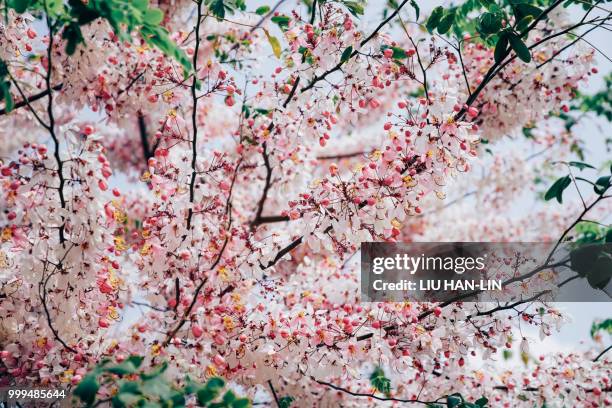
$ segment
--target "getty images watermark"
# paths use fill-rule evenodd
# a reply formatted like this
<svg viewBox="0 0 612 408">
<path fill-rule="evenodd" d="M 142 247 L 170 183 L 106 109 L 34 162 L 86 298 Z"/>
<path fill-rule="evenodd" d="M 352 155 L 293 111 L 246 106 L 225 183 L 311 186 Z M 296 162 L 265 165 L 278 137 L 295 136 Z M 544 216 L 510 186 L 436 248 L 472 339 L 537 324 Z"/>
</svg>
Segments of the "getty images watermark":
<svg viewBox="0 0 612 408">
<path fill-rule="evenodd" d="M 453 243 L 363 243 L 361 250 L 361 278 L 362 294 L 365 301 L 488 301 L 507 302 L 536 296 L 538 300 L 552 301 L 610 301 L 612 270 L 612 244 L 593 244 L 585 245 L 545 243 L 506 243 L 457 242 Z"/>
</svg>

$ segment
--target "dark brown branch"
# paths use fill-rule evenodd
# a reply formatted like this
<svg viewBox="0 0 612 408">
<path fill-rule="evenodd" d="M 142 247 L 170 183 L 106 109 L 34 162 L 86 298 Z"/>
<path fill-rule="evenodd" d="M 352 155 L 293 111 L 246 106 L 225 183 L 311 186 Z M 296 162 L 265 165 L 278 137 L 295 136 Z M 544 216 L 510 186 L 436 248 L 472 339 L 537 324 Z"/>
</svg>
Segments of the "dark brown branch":
<svg viewBox="0 0 612 408">
<path fill-rule="evenodd" d="M 271 267 L 277 263 L 285 255 L 291 251 L 302 243 L 304 238 L 305 237 L 301 236 L 293 241 L 288 245 L 280 250 L 272 261 L 270 261 L 266 267 L 260 263 L 260 267 L 263 269 L 267 269 Z M 404 168 L 400 174 L 404 174 L 413 167 L 418 160 L 420 156 L 415 156 L 409 159 L 408 158 Z M 424 169 L 424 167 L 418 166 L 416 167 L 417 174 L 420 174 Z M 323 232 L 325 234 L 329 233 L 332 229 L 332 226 L 328 226 Z M 366 204 L 366 202 L 362 202 L 357 208 L 362 209 Z"/>
<path fill-rule="evenodd" d="M 538 392 L 540 389 L 540 387 L 526 387 L 521 389 L 521 391 L 530 392 Z M 509 391 L 509 387 L 501 385 L 499 386 L 494 386 L 493 388 L 494 390 Z M 603 392 L 612 392 L 612 387 L 608 387 L 601 390 Z M 588 393 L 592 393 L 594 389 L 589 389 L 581 387 L 584 391 Z M 565 392 L 570 392 L 570 390 L 565 388 Z"/>
<path fill-rule="evenodd" d="M 540 266 L 524 274 L 507 280 L 502 283 L 502 288 L 512 283 L 523 281 L 546 269 L 561 266 L 566 266 L 567 259 L 551 264 L 550 263 L 551 260 L 559 246 L 567 235 L 584 217 L 597 203 L 609 197 L 604 195 L 609 188 L 608 186 L 592 204 L 585 208 L 582 212 L 562 234 L 549 254 L 545 262 Z M 445 307 L 457 301 L 460 301 L 483 292 L 480 290 L 470 292 L 461 294 L 439 304 L 438 307 Z M 431 309 L 422 313 L 417 317 L 420 321 L 434 312 Z M 559 287 L 576 278 L 575 277 L 571 277 L 560 284 Z"/>
<path fill-rule="evenodd" d="M 249 32 L 252 33 L 262 25 L 267 19 L 271 17 L 282 4 L 286 0 L 280 0 L 253 26 L 250 28 Z M 240 42 L 236 42 L 232 47 L 231 50 L 235 50 L 240 46 Z"/>
<path fill-rule="evenodd" d="M 180 282 L 178 277 L 176 277 L 175 280 L 175 303 L 174 310 L 175 314 L 177 312 L 180 300 Z"/>
<path fill-rule="evenodd" d="M 400 15 L 398 15 L 399 22 L 406 35 L 413 46 L 417 57 L 417 61 L 422 73 L 423 79 L 423 86 L 425 95 L 428 102 L 430 102 L 429 92 L 428 91 L 427 78 L 426 69 L 423 64 L 422 61 L 417 44 L 414 41 L 408 30 L 405 25 Z"/>
<path fill-rule="evenodd" d="M 472 315 L 467 316 L 466 320 L 471 318 L 471 317 L 491 315 L 499 311 L 510 310 L 522 304 L 528 303 L 534 301 L 538 299 L 543 295 L 551 292 L 551 290 L 546 290 L 538 293 L 526 299 L 522 299 L 513 303 L 504 305 L 502 306 L 498 306 L 489 310 L 476 313 Z"/>
<path fill-rule="evenodd" d="M 34 95 L 23 98 L 20 102 L 16 102 L 11 112 L 22 107 L 27 106 L 32 103 L 45 97 L 49 94 L 49 90 L 47 89 Z M 52 90 L 57 91 L 61 90 L 64 84 L 60 84 L 56 85 L 51 88 Z M 5 107 L 0 110 L 0 116 L 7 113 Z"/>
<path fill-rule="evenodd" d="M 612 345 L 610 345 L 600 353 L 593 359 L 593 362 L 596 362 L 604 355 L 609 351 L 612 350 Z"/>
<path fill-rule="evenodd" d="M 145 163 L 147 163 L 150 158 L 153 157 L 153 153 L 150 148 L 148 137 L 144 115 L 139 110 L 138 115 L 138 124 L 141 142 Z"/>
<path fill-rule="evenodd" d="M 367 153 L 363 151 L 359 151 L 359 152 L 348 153 L 342 154 L 325 156 L 321 156 L 317 157 L 317 160 L 339 160 L 349 158 L 357 157 L 365 155 Z"/>
<path fill-rule="evenodd" d="M 47 284 L 49 279 L 52 275 L 51 274 L 45 279 L 43 284 L 41 281 L 42 291 L 40 297 L 42 305 L 45 312 L 47 323 L 55 338 L 65 349 L 75 354 L 79 353 L 75 349 L 67 344 L 62 338 L 57 330 L 54 326 L 47 303 Z"/>
<path fill-rule="evenodd" d="M 49 16 L 47 15 L 46 19 L 49 30 L 49 42 L 47 50 L 47 60 L 48 68 L 45 76 L 45 80 L 47 91 L 47 113 L 49 122 L 48 125 L 48 130 L 54 142 L 54 157 L 58 167 L 57 171 L 59 180 L 58 193 L 62 210 L 67 208 L 63 190 L 65 181 L 63 174 L 63 163 L 60 156 L 60 143 L 55 131 L 55 120 L 53 110 L 53 88 L 51 84 L 52 70 L 52 54 L 54 43 L 54 31 Z M 64 218 L 62 215 L 62 224 L 59 229 L 59 235 L 60 243 L 63 244 L 66 240 L 64 234 Z"/>
<path fill-rule="evenodd" d="M 282 407 L 281 406 L 279 399 L 271 381 L 272 380 L 267 380 L 268 384 L 272 392 L 273 396 L 273 397 L 278 408 Z"/>
<path fill-rule="evenodd" d="M 337 386 L 331 383 L 324 381 L 318 380 L 313 377 L 311 377 L 313 381 L 317 382 L 317 383 L 331 388 L 335 390 L 343 392 L 352 396 L 359 397 L 363 397 L 372 398 L 381 401 L 391 401 L 407 403 L 421 404 L 425 405 L 438 404 L 447 406 L 448 404 L 439 400 L 433 401 L 425 401 L 417 399 L 403 399 L 391 397 L 385 397 L 379 396 L 373 393 L 364 393 L 354 392 L 342 387 Z"/>
<path fill-rule="evenodd" d="M 194 292 L 192 300 L 180 321 L 174 329 L 169 332 L 163 344 L 167 346 L 172 339 L 187 321 L 197 301 L 197 299 L 201 291 L 208 280 L 208 276 L 205 276 L 200 283 Z M 226 230 L 230 229 L 232 224 L 231 205 L 231 200 L 234 187 L 237 177 L 239 168 L 243 160 L 239 160 L 234 172 L 234 173 L 226 204 L 226 214 L 229 220 Z M 229 241 L 229 236 L 226 234 L 223 244 L 219 251 L 215 260 L 208 269 L 209 272 L 215 269 L 221 260 Z"/>
<path fill-rule="evenodd" d="M 269 190 L 271 185 L 272 169 L 270 164 L 268 155 L 267 150 L 267 145 L 264 141 L 262 154 L 266 170 L 266 174 L 264 188 L 260 199 L 258 205 L 256 214 L 254 219 L 251 224 L 251 226 L 255 226 L 261 223 L 262 215 Z"/>
<path fill-rule="evenodd" d="M 68 254 L 74 246 L 73 243 L 65 252 L 62 258 L 60 259 L 58 264 L 54 266 L 54 269 L 45 276 L 47 272 L 47 267 L 49 263 L 45 263 L 43 271 L 43 275 L 39 284 L 39 295 L 45 314 L 47 323 L 55 339 L 67 350 L 76 354 L 77 352 L 74 348 L 69 346 L 63 339 L 53 324 L 50 311 L 47 302 L 47 295 L 48 297 L 47 286 L 49 281 L 56 271 L 62 271 L 64 261 Z"/>
<path fill-rule="evenodd" d="M 558 263 L 552 264 L 547 263 L 534 269 L 526 274 L 515 277 L 502 282 L 502 288 L 512 283 L 525 280 L 541 271 L 551 268 L 561 266 L 565 266 L 567 260 Z M 450 305 L 458 301 L 461 301 L 470 298 L 479 294 L 483 292 L 482 290 L 475 290 L 470 292 L 462 293 L 439 304 L 438 307 L 442 308 Z M 428 310 L 423 312 L 418 316 L 419 321 L 425 318 L 433 313 L 433 309 Z"/>
<path fill-rule="evenodd" d="M 197 16 L 195 30 L 195 44 L 193 60 L 193 81 L 191 87 L 191 92 L 193 104 L 192 111 L 192 125 L 193 129 L 192 144 L 192 155 L 191 166 L 192 170 L 191 179 L 189 186 L 189 195 L 191 207 L 188 209 L 187 222 L 187 230 L 190 230 L 193 216 L 193 205 L 195 201 L 195 188 L 197 157 L 197 140 L 198 136 L 197 117 L 197 107 L 198 103 L 197 90 L 198 85 L 197 74 L 197 61 L 199 52 L 200 40 L 200 29 L 202 17 L 202 0 L 197 1 Z"/>
<path fill-rule="evenodd" d="M 267 266 L 260 265 L 263 269 L 267 269 L 274 265 L 288 253 L 298 246 L 303 242 L 303 236 L 294 240 L 290 244 L 283 248 L 278 252 L 273 260 L 269 262 Z M 332 229 L 329 227 L 325 230 L 327 232 Z"/>
<path fill-rule="evenodd" d="M 504 56 L 500 61 L 496 61 L 489 69 L 485 75 L 482 81 L 471 95 L 467 98 L 466 104 L 468 107 L 475 101 L 491 79 L 496 76 L 496 70 L 505 68 L 504 67 L 509 63 L 515 59 L 516 55 L 512 56 L 509 60 L 505 60 L 511 50 L 507 50 Z M 544 18 L 555 8 L 561 4 L 564 0 L 556 0 L 546 9 L 532 22 L 521 36 L 525 36 L 529 32 Z M 461 119 L 465 114 L 467 110 L 466 108 L 462 108 L 458 113 L 457 111 L 456 119 Z"/>
<path fill-rule="evenodd" d="M 548 256 L 545 263 L 546 264 L 550 261 L 556 250 L 562 242 L 563 240 L 576 225 L 581 222 L 584 217 L 596 204 L 605 199 L 604 193 L 610 188 L 608 186 L 595 201 L 590 205 L 584 208 L 584 209 L 576 220 L 563 232 L 561 236 L 557 241 L 553 249 Z"/>
<path fill-rule="evenodd" d="M 554 58 L 560 54 L 567 49 L 574 45 L 588 34 L 605 23 L 607 20 L 603 19 L 599 24 L 595 25 L 588 30 L 583 33 L 574 40 L 567 44 L 559 50 L 553 53 L 548 59 L 541 63 L 537 65 L 535 69 L 537 70 L 554 60 Z M 509 90 L 512 90 L 523 81 L 524 76 L 518 81 L 510 86 Z M 610 17 L 610 15 L 607 16 Z"/>
<path fill-rule="evenodd" d="M 290 221 L 290 218 L 287 216 L 275 215 L 273 216 L 264 216 L 260 217 L 253 221 L 253 225 L 258 225 L 270 223 L 285 222 Z"/>
<path fill-rule="evenodd" d="M 329 75 L 341 69 L 342 66 L 349 60 L 358 54 L 358 50 L 353 50 L 350 56 L 345 60 L 340 62 L 332 68 L 326 71 L 320 75 L 313 78 L 310 83 L 304 87 L 299 91 L 302 93 L 314 87 L 314 85 L 320 81 L 325 79 Z M 392 13 L 375 28 L 373 32 L 360 42 L 360 47 L 362 47 L 378 34 L 381 29 L 389 22 L 395 18 L 399 13 L 402 8 L 407 4 L 409 0 L 404 0 Z"/>
</svg>

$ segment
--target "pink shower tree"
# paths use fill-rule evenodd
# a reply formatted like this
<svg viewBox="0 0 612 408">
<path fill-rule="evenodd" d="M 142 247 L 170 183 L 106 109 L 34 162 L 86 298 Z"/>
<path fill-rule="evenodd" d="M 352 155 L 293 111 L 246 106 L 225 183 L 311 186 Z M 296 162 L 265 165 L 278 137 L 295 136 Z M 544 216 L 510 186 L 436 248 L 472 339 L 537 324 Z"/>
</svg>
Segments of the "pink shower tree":
<svg viewBox="0 0 612 408">
<path fill-rule="evenodd" d="M 579 353 L 532 356 L 520 325 L 538 327 L 541 337 L 553 335 L 566 316 L 536 296 L 508 305 L 405 303 L 361 303 L 357 254 L 362 241 L 468 240 L 561 242 L 570 239 L 607 240 L 612 236 L 602 219 L 610 210 L 610 170 L 605 168 L 592 180 L 576 173 L 592 167 L 575 158 L 589 151 L 594 135 L 575 133 L 575 125 L 591 113 L 610 117 L 608 90 L 589 97 L 580 91 L 596 72 L 595 52 L 583 35 L 608 28 L 612 14 L 598 1 L 468 1 L 455 7 L 437 8 L 426 17 L 414 0 L 365 7 L 360 0 L 281 2 L 254 8 L 240 0 L 160 1 L 136 0 L 9 0 L 0 2 L 4 16 L 0 24 L 0 234 L 0 385 L 71 387 L 88 404 L 103 403 L 123 394 L 112 382 L 141 371 L 163 367 L 168 387 L 187 395 L 187 403 L 204 405 L 224 387 L 218 375 L 249 400 L 281 406 L 360 406 L 402 402 L 436 406 L 610 406 L 611 359 L 604 349 Z M 526 363 L 524 370 L 504 369 L 498 362 L 514 349 Z M 540 205 L 530 214 L 511 218 L 508 210 L 527 199 Z M 582 191 L 563 206 L 536 200 L 540 191 L 562 203 L 564 190 Z M 243 407 L 250 402 L 232 396 L 225 406 Z M 541 275 L 522 276 L 525 286 L 537 285 Z M 487 175 L 474 177 L 479 165 Z"/>
</svg>

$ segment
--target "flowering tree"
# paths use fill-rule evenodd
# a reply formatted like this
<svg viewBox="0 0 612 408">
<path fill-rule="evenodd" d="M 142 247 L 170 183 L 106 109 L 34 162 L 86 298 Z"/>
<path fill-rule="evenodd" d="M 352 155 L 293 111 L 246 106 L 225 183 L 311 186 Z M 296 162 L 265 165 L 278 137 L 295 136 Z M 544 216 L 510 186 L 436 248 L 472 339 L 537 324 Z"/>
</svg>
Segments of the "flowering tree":
<svg viewBox="0 0 612 408">
<path fill-rule="evenodd" d="M 0 2 L 5 17 L 0 24 L 1 171 L 0 314 L 0 385 L 74 385 L 85 404 L 119 402 L 116 385 L 103 381 L 161 366 L 171 384 L 182 384 L 187 403 L 207 405 L 223 386 L 210 379 L 221 375 L 253 402 L 282 406 L 358 406 L 409 403 L 437 406 L 610 406 L 611 359 L 603 350 L 532 357 L 519 325 L 532 325 L 547 337 L 566 319 L 560 311 L 535 296 L 512 304 L 492 306 L 475 303 L 361 303 L 356 255 L 364 241 L 469 240 L 557 242 L 573 239 L 609 242 L 612 234 L 603 219 L 610 210 L 610 171 L 606 168 L 593 180 L 575 174 L 592 166 L 583 162 L 590 136 L 573 131 L 588 112 L 610 117 L 609 89 L 591 96 L 579 91 L 595 73 L 595 51 L 583 36 L 610 24 L 611 14 L 602 1 L 474 1 L 421 13 L 419 1 L 388 2 L 387 6 L 344 0 L 281 1 L 256 8 L 240 0 L 160 1 L 90 0 L 9 0 Z M 548 180 L 566 172 L 544 195 L 562 202 L 565 190 L 576 187 L 580 194 L 564 206 L 540 203 L 534 214 L 512 217 L 509 210 L 543 189 L 533 179 Z M 514 347 L 530 365 L 523 370 L 504 370 L 492 363 Z M 527 286 L 542 276 L 533 272 L 515 279 Z M 225 406 L 244 406 L 245 400 L 231 395 Z M 143 382 L 121 390 L 134 396 Z M 168 399 L 181 406 L 186 400 L 173 394 Z M 120 365 L 108 368 L 110 356 Z"/>
</svg>

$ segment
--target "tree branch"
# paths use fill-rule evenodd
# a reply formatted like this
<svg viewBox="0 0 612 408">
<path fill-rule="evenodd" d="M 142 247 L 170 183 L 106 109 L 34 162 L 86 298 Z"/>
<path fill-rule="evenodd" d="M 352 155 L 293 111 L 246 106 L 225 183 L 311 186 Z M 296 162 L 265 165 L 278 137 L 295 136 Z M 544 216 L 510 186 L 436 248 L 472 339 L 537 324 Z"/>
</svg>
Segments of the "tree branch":
<svg viewBox="0 0 612 408">
<path fill-rule="evenodd" d="M 317 383 L 331 388 L 335 390 L 343 392 L 352 396 L 372 398 L 381 401 L 391 401 L 407 403 L 414 403 L 426 405 L 434 404 L 449 405 L 445 402 L 440 401 L 441 398 L 435 401 L 425 401 L 417 399 L 405 399 L 390 397 L 382 397 L 377 395 L 373 393 L 364 393 L 354 392 L 342 387 L 337 386 L 329 382 L 318 380 L 313 377 L 311 377 L 313 381 L 317 382 Z"/>
<path fill-rule="evenodd" d="M 145 163 L 147 163 L 150 158 L 153 157 L 153 153 L 150 148 L 147 131 L 144 116 L 140 110 L 138 113 L 138 124 L 141 142 Z"/>
<path fill-rule="evenodd" d="M 601 357 L 609 351 L 612 350 L 612 345 L 610 345 L 600 353 L 594 358 L 593 362 L 597 362 Z"/>
<path fill-rule="evenodd" d="M 193 129 L 192 144 L 192 155 L 191 166 L 192 170 L 191 179 L 189 186 L 189 198 L 191 206 L 188 210 L 187 221 L 187 230 L 190 230 L 193 216 L 193 205 L 195 201 L 195 188 L 197 157 L 197 140 L 198 136 L 197 115 L 197 107 L 198 103 L 197 90 L 197 72 L 198 74 L 197 64 L 200 42 L 200 29 L 202 17 L 202 4 L 203 0 L 197 0 L 197 17 L 195 29 L 195 45 L 193 59 L 193 82 L 191 86 L 191 92 L 193 105 L 192 110 L 192 125 Z"/>
<path fill-rule="evenodd" d="M 324 79 L 329 75 L 341 69 L 344 64 L 359 53 L 358 49 L 353 51 L 350 56 L 345 60 L 340 62 L 332 68 L 326 71 L 320 75 L 313 78 L 310 83 L 304 87 L 299 91 L 302 93 L 314 87 L 315 84 Z M 362 47 L 378 34 L 381 29 L 389 22 L 395 18 L 399 13 L 402 8 L 407 4 L 409 0 L 404 0 L 391 14 L 378 25 L 370 35 L 360 42 L 360 46 Z"/>
<path fill-rule="evenodd" d="M 28 105 L 47 96 L 50 91 L 47 89 L 31 96 L 25 98 L 22 93 L 22 101 L 16 102 L 11 112 Z M 58 91 L 62 89 L 63 85 L 61 82 L 60 84 L 53 86 L 51 89 L 55 91 Z M 2 108 L 0 111 L 0 116 L 7 114 L 6 109 Z"/>
</svg>

